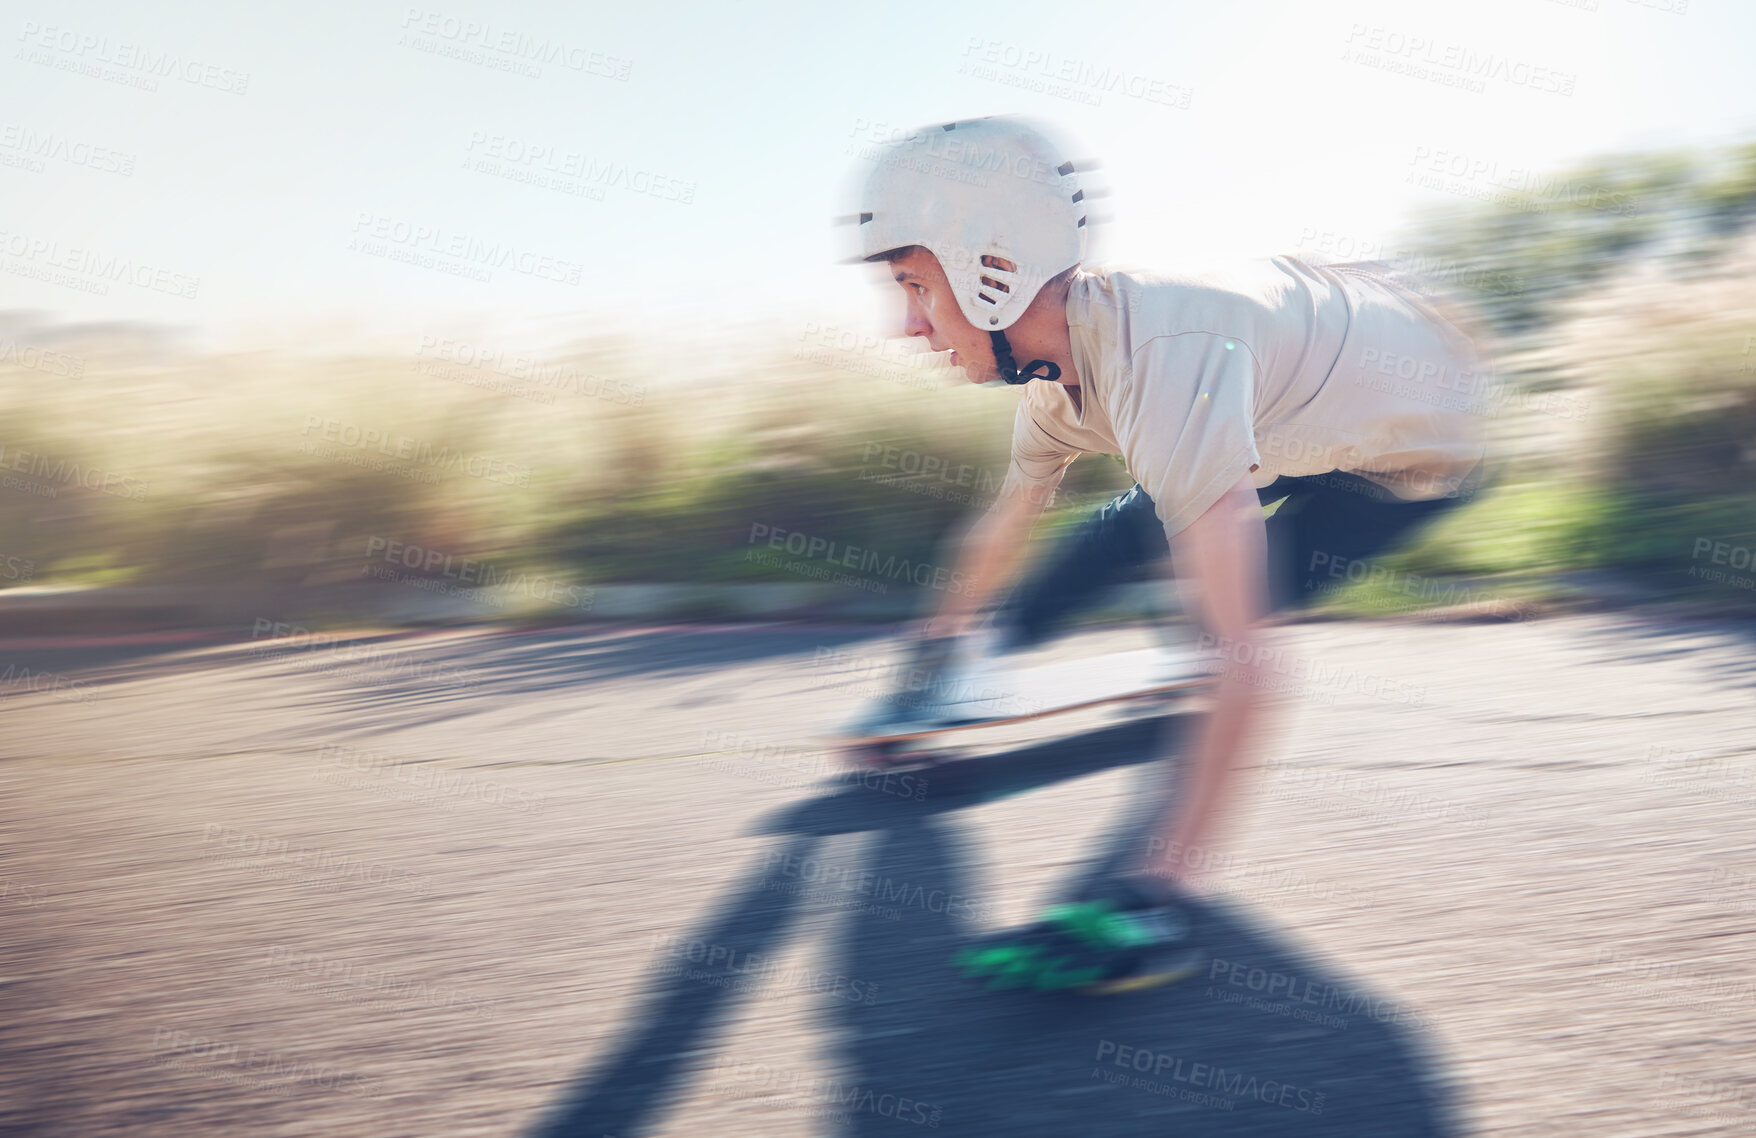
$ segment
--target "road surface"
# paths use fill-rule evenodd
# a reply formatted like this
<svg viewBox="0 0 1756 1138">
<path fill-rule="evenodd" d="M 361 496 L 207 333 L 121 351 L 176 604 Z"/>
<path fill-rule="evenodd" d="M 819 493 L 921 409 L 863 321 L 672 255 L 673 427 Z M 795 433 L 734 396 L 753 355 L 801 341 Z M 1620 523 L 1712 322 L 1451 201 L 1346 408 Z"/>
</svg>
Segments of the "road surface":
<svg viewBox="0 0 1756 1138">
<path fill-rule="evenodd" d="M 1281 630 L 1277 722 L 1224 847 L 1212 853 L 1200 921 L 1214 958 L 1199 979 L 1125 1002 L 981 993 L 951 974 L 945 960 L 969 935 L 1015 921 L 1142 837 L 1182 721 L 1063 721 L 992 741 L 972 758 L 914 780 L 849 780 L 815 741 L 883 678 L 896 642 L 869 628 L 744 627 L 453 632 L 237 643 L 4 645 L 12 683 L 0 698 L 0 984 L 0 1131 L 50 1135 L 1134 1135 L 1675 1135 L 1756 1132 L 1756 885 L 1756 641 L 1749 628 L 1596 613 L 1506 624 L 1310 623 Z M 1086 632 L 1055 649 L 1070 660 L 1143 643 L 1138 629 Z"/>
</svg>

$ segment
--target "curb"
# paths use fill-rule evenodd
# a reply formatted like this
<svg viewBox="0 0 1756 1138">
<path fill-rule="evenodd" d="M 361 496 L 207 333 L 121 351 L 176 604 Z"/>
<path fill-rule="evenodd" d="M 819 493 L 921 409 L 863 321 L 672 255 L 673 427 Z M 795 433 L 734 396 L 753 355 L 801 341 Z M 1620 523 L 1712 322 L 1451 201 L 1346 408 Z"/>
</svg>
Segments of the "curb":
<svg viewBox="0 0 1756 1138">
<path fill-rule="evenodd" d="M 481 589 L 460 595 L 441 595 L 413 589 L 357 584 L 311 588 L 264 587 L 124 586 L 93 588 L 34 586 L 0 591 L 0 637 L 80 637 L 124 634 L 196 635 L 193 630 L 261 630 L 277 623 L 306 625 L 367 624 L 380 628 L 535 623 L 622 623 L 797 620 L 890 623 L 914 618 L 930 608 L 935 594 L 922 590 L 874 596 L 831 585 L 782 583 L 732 585 L 686 584 L 605 585 L 591 589 L 585 603 L 563 607 L 504 590 Z M 1167 609 L 1163 586 L 1149 582 L 1123 587 L 1101 615 L 1147 615 Z"/>
</svg>

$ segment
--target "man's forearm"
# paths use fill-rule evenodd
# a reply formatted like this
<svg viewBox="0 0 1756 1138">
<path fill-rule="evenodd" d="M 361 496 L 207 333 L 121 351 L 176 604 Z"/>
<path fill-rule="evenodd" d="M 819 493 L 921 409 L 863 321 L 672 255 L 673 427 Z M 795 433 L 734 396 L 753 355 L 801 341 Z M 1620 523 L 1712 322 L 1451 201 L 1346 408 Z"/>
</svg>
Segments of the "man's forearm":
<svg viewBox="0 0 1756 1138">
<path fill-rule="evenodd" d="M 1147 850 L 1147 871 L 1187 881 L 1209 864 L 1207 846 L 1215 831 L 1239 764 L 1255 743 L 1262 717 L 1262 692 L 1254 676 L 1228 669 L 1216 680 L 1212 706 L 1199 722 L 1171 811 Z"/>
<path fill-rule="evenodd" d="M 956 635 L 962 633 L 985 606 L 991 596 L 1010 579 L 1010 572 L 1019 558 L 1031 527 L 1040 511 L 1027 501 L 1012 500 L 1004 502 L 977 517 L 966 531 L 959 545 L 952 580 L 961 582 L 960 588 L 947 591 L 927 631 L 935 635 Z"/>
<path fill-rule="evenodd" d="M 1148 870 L 1188 881 L 1206 860 L 1200 850 L 1211 840 L 1229 796 L 1240 759 L 1253 744 L 1265 709 L 1261 665 L 1261 625 L 1267 606 L 1265 526 L 1253 486 L 1245 476 L 1197 520 L 1171 539 L 1179 573 L 1193 584 L 1202 625 L 1220 646 L 1221 669 L 1214 687 L 1212 707 L 1197 726 L 1181 786 L 1147 855 Z"/>
<path fill-rule="evenodd" d="M 995 530 L 993 515 L 984 514 L 971 525 L 960 542 L 952 579 L 962 584 L 958 589 L 946 591 L 928 630 L 933 635 L 957 635 L 962 633 L 985 605 L 1006 565 L 1005 544 Z"/>
</svg>

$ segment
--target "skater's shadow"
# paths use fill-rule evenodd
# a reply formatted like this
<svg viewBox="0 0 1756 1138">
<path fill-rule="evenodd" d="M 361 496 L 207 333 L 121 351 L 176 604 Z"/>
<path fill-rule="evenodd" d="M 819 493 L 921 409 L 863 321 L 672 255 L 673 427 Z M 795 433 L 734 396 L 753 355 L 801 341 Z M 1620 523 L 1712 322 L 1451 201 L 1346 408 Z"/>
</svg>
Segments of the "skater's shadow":
<svg viewBox="0 0 1756 1138">
<path fill-rule="evenodd" d="M 547 1138 L 652 1134 L 668 1104 L 687 1091 L 785 1103 L 817 1132 L 896 1135 L 899 1122 L 959 1135 L 1126 1135 L 1177 1131 L 1200 1134 L 1397 1136 L 1453 1133 L 1457 1128 L 1430 1049 L 1406 1012 L 1366 985 L 1276 940 L 1231 906 L 1204 903 L 1196 916 L 1210 958 L 1199 977 L 1163 988 L 1109 998 L 986 991 L 956 975 L 948 959 L 982 927 L 987 911 L 955 813 L 990 800 L 1112 767 L 1140 764 L 1159 752 L 1151 726 L 1139 723 L 933 772 L 925 799 L 867 780 L 808 799 L 763 823 L 780 841 L 760 858 L 745 884 L 705 927 L 657 946 L 653 981 L 636 1022 L 535 1132 Z M 794 1071 L 767 1053 L 731 1053 L 714 1038 L 740 1000 L 795 993 L 806 987 L 837 1044 L 809 1070 Z M 1097 873 L 1138 847 L 1166 793 L 1157 767 L 1146 767 L 1130 814 L 1116 825 Z M 826 942 L 800 971 L 773 964 L 810 914 L 820 919 L 826 907 L 834 913 Z"/>
</svg>

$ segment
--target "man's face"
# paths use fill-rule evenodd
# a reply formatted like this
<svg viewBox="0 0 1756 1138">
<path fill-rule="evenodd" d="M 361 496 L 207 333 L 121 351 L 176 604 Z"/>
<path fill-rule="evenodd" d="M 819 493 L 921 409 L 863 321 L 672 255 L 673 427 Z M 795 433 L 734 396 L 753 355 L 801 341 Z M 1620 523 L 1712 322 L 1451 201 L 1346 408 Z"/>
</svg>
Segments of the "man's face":
<svg viewBox="0 0 1756 1138">
<path fill-rule="evenodd" d="M 960 310 L 950 285 L 936 257 L 924 250 L 916 249 L 887 265 L 906 297 L 904 333 L 909 336 L 924 337 L 933 352 L 951 351 L 950 363 L 960 367 L 972 382 L 982 383 L 999 378 L 989 334 L 971 325 Z"/>
</svg>

